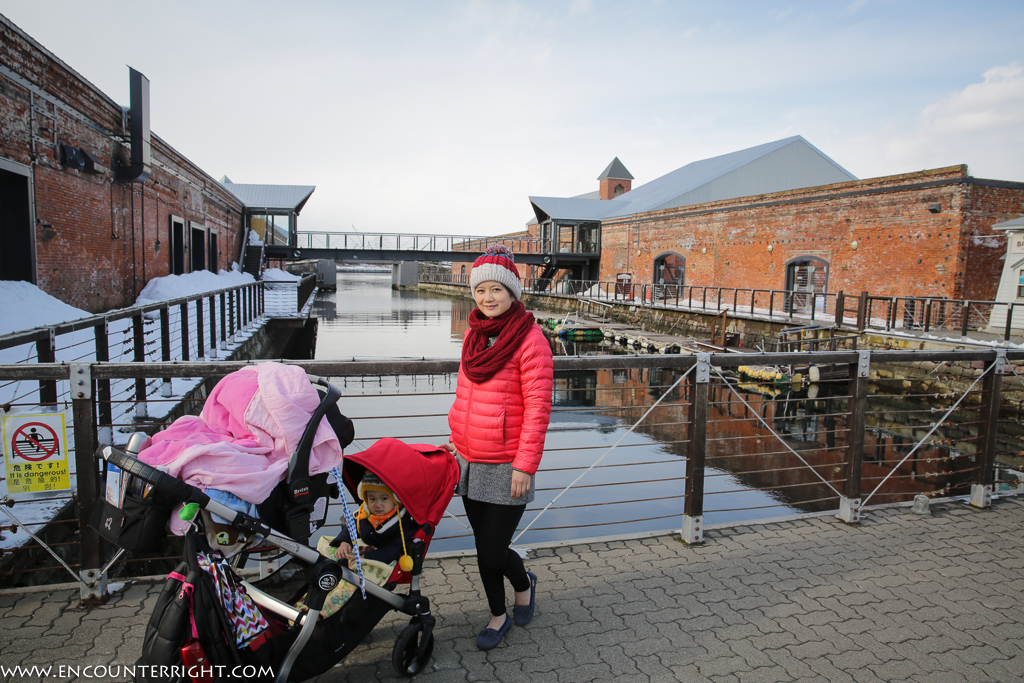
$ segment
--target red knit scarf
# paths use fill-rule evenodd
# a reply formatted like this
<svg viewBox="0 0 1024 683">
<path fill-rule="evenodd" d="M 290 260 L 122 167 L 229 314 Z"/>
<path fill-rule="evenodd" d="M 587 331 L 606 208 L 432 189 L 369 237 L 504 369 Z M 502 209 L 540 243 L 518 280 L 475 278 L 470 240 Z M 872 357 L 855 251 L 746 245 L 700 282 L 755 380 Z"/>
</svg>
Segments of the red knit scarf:
<svg viewBox="0 0 1024 683">
<path fill-rule="evenodd" d="M 473 310 L 468 317 L 470 330 L 464 341 L 461 359 L 461 367 L 467 378 L 476 383 L 482 383 L 492 378 L 512 357 L 518 349 L 526 335 L 535 324 L 534 315 L 528 312 L 520 301 L 514 301 L 508 311 L 494 318 L 488 318 L 478 308 Z M 489 337 L 497 337 L 493 345 L 487 346 Z"/>
</svg>

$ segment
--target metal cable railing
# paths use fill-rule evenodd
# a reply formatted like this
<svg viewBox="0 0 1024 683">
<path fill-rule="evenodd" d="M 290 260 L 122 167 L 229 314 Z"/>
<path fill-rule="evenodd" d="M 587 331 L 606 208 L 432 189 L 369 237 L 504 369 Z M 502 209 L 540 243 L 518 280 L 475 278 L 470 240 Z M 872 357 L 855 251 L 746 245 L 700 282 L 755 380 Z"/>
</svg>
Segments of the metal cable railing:
<svg viewBox="0 0 1024 683">
<path fill-rule="evenodd" d="M 599 281 L 556 280 L 549 278 L 524 278 L 524 292 L 601 303 L 718 314 L 722 312 L 759 319 L 830 324 L 836 327 L 922 335 L 967 337 L 972 332 L 985 331 L 1013 343 L 1024 341 L 1024 302 L 1005 302 L 869 295 L 850 296 L 843 293 L 758 289 L 694 285 Z M 420 283 L 468 286 L 468 275 L 429 270 L 420 274 Z M 821 339 L 818 344 L 837 341 Z"/>
<path fill-rule="evenodd" d="M 995 441 L 988 433 L 1002 423 L 990 416 L 996 369 L 937 394 L 910 390 L 904 395 L 893 393 L 903 381 L 872 377 L 873 392 L 866 392 L 867 375 L 822 381 L 817 393 L 788 381 L 751 381 L 740 377 L 735 364 L 751 361 L 717 353 L 704 361 L 690 357 L 618 356 L 556 359 L 556 391 L 581 403 L 556 407 L 538 480 L 537 499 L 529 506 L 518 538 L 524 545 L 621 533 L 642 533 L 677 529 L 680 519 L 697 514 L 707 523 L 835 509 L 862 487 L 873 504 L 907 500 L 917 496 L 971 495 L 974 484 L 991 485 L 997 473 L 1010 474 L 1010 465 L 995 463 Z M 440 443 L 447 438 L 446 409 L 453 395 L 456 361 L 334 362 L 300 362 L 311 373 L 329 377 L 344 393 L 338 407 L 356 423 L 357 449 L 388 435 L 412 442 Z M 150 382 L 225 374 L 241 363 L 174 362 L 92 364 L 93 382 Z M 31 581 L 27 576 L 61 570 L 36 543 L 4 549 L 0 555 L 0 582 Z M 927 358 L 966 368 L 979 360 L 994 369 L 997 351 L 949 352 L 873 352 L 866 357 L 911 376 L 912 362 Z M 114 392 L 109 399 L 70 399 L 73 404 L 125 417 L 113 429 L 150 428 L 182 398 L 152 400 L 151 417 L 140 423 L 128 407 L 135 394 Z M 457 499 L 436 532 L 432 547 L 439 550 L 467 547 L 464 514 Z M 43 522 L 34 529 L 47 532 L 44 541 L 77 572 L 77 540 L 60 538 L 53 525 Z M 154 556 L 119 558 L 111 572 L 158 571 L 159 557 L 176 557 L 171 550 Z M 1003 416 L 1009 430 L 1000 432 L 1000 449 L 1024 452 L 1021 419 Z M 859 353 L 808 355 L 823 365 L 858 367 Z M 45 380 L 67 370 L 42 364 L 31 382 Z M 0 378 L 23 377 L 29 368 L 21 365 L 0 367 Z M 1004 389 L 1018 391 L 1024 384 L 1011 365 L 1006 366 L 1016 379 Z M 695 368 L 702 362 L 711 363 L 707 377 L 698 381 Z M 61 525 L 76 528 L 73 509 Z M 20 500 L 10 509 L 17 515 L 27 502 Z M 766 364 L 777 363 L 777 355 L 764 354 Z"/>
</svg>

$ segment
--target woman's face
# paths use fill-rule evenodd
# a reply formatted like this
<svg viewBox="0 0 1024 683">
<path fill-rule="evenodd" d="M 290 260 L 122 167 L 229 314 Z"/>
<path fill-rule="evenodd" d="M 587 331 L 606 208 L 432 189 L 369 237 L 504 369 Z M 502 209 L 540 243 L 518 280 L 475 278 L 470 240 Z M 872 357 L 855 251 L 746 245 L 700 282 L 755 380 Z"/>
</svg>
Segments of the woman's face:
<svg viewBox="0 0 1024 683">
<path fill-rule="evenodd" d="M 473 293 L 475 301 L 480 311 L 489 318 L 494 318 L 508 311 L 514 300 L 510 292 L 500 283 L 496 281 L 487 281 L 479 284 L 475 287 Z"/>
</svg>

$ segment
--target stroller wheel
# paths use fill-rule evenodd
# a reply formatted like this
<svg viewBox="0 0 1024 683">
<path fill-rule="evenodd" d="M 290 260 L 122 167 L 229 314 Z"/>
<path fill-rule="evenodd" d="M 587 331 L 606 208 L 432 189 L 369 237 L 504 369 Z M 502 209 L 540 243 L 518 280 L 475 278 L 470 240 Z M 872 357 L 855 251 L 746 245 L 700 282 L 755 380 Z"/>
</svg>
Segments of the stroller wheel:
<svg viewBox="0 0 1024 683">
<path fill-rule="evenodd" d="M 434 646 L 434 639 L 432 633 L 428 635 L 422 655 L 417 654 L 422 642 L 424 625 L 417 621 L 415 621 L 404 629 L 395 642 L 392 654 L 392 663 L 397 672 L 406 677 L 412 677 L 421 671 L 430 659 Z"/>
</svg>

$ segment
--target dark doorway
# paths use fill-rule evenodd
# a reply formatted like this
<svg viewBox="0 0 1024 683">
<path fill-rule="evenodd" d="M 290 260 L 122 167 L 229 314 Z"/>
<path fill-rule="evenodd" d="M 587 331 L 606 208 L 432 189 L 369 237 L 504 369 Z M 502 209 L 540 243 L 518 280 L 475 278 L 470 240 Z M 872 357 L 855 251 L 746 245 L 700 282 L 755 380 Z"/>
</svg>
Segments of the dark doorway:
<svg viewBox="0 0 1024 683">
<path fill-rule="evenodd" d="M 184 222 L 181 218 L 170 217 L 170 234 L 169 239 L 171 247 L 170 250 L 171 264 L 170 273 L 178 276 L 185 273 L 185 252 L 184 229 Z"/>
<path fill-rule="evenodd" d="M 786 310 L 809 312 L 815 305 L 820 306 L 824 305 L 824 299 L 814 296 L 827 291 L 828 277 L 828 263 L 820 258 L 803 256 L 790 260 L 786 265 L 786 277 L 785 288 L 787 292 L 791 292 L 786 299 Z"/>
<path fill-rule="evenodd" d="M 190 230 L 189 257 L 190 255 L 190 272 L 196 272 L 206 269 L 205 245 L 206 235 L 203 229 L 193 224 Z"/>
<path fill-rule="evenodd" d="M 615 288 L 615 298 L 633 298 L 632 279 L 632 273 L 619 273 L 616 275 Z"/>
<path fill-rule="evenodd" d="M 658 256 L 654 262 L 653 283 L 655 287 L 655 293 L 657 298 L 677 297 L 685 283 L 685 271 L 686 259 L 677 253 L 671 252 Z"/>
<path fill-rule="evenodd" d="M 25 281 L 35 284 L 35 279 L 29 187 L 29 177 L 20 174 L 0 169 L 0 279 Z"/>
</svg>

